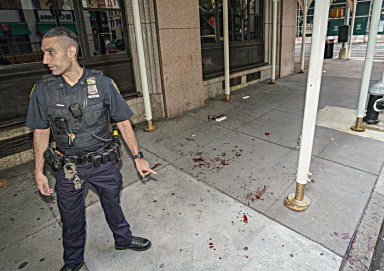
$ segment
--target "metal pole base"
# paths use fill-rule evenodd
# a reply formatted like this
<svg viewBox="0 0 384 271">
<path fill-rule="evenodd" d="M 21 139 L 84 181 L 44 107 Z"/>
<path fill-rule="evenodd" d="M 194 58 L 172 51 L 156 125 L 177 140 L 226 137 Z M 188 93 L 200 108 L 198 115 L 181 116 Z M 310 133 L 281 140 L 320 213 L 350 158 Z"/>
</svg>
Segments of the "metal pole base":
<svg viewBox="0 0 384 271">
<path fill-rule="evenodd" d="M 144 131 L 149 132 L 151 132 L 157 130 L 157 127 L 156 126 L 152 124 L 152 120 L 148 120 L 147 123 L 148 126 L 145 128 L 144 127 Z"/>
<path fill-rule="evenodd" d="M 351 126 L 351 128 L 353 131 L 360 132 L 364 132 L 366 128 L 366 124 L 363 123 L 363 118 L 359 117 L 357 117 L 355 125 Z"/>
<path fill-rule="evenodd" d="M 339 59 L 346 60 L 347 58 L 347 50 L 344 48 L 340 48 L 339 55 Z"/>
<path fill-rule="evenodd" d="M 296 193 L 289 194 L 284 200 L 284 205 L 288 208 L 295 211 L 303 211 L 307 209 L 310 204 L 310 199 L 304 195 L 305 185 L 303 184 L 297 183 L 296 186 Z"/>
<path fill-rule="evenodd" d="M 275 84 L 276 83 L 274 79 L 270 79 L 272 80 L 268 83 L 271 84 Z"/>
<path fill-rule="evenodd" d="M 285 206 L 290 209 L 296 211 L 303 211 L 307 209 L 310 204 L 310 199 L 306 196 L 304 196 L 303 200 L 296 200 L 295 197 L 295 193 L 291 193 L 293 194 L 289 194 L 284 200 L 284 206 Z"/>
<path fill-rule="evenodd" d="M 0 180 L 0 189 L 3 189 L 7 187 L 8 185 L 8 181 L 4 179 L 2 180 Z"/>
<path fill-rule="evenodd" d="M 226 95 L 226 97 L 224 99 L 225 102 L 231 102 L 232 101 L 232 97 L 231 99 L 230 95 Z"/>
</svg>

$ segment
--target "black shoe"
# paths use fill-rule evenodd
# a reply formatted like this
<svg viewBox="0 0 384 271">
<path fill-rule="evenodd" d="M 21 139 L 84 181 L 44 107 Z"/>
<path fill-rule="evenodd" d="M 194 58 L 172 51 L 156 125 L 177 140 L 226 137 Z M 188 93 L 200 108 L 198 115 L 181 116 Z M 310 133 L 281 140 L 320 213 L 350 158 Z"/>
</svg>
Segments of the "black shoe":
<svg viewBox="0 0 384 271">
<path fill-rule="evenodd" d="M 125 246 L 119 246 L 115 245 L 115 249 L 120 250 L 131 249 L 137 251 L 144 251 L 150 248 L 151 246 L 151 242 L 147 239 L 141 237 L 137 237 L 133 236 L 132 241 L 129 245 Z"/>
<path fill-rule="evenodd" d="M 84 263 L 84 261 L 82 261 L 79 265 L 73 268 L 69 267 L 70 266 L 65 265 L 59 270 L 61 271 L 78 271 L 83 267 Z"/>
</svg>

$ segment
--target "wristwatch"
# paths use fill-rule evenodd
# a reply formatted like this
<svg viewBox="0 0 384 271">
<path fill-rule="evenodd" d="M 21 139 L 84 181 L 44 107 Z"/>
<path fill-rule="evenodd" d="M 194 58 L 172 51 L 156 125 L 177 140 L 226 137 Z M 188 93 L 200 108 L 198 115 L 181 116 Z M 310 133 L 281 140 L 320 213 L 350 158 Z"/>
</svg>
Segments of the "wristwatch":
<svg viewBox="0 0 384 271">
<path fill-rule="evenodd" d="M 137 155 L 133 155 L 132 157 L 133 159 L 142 158 L 145 156 L 143 154 L 140 150 Z"/>
</svg>

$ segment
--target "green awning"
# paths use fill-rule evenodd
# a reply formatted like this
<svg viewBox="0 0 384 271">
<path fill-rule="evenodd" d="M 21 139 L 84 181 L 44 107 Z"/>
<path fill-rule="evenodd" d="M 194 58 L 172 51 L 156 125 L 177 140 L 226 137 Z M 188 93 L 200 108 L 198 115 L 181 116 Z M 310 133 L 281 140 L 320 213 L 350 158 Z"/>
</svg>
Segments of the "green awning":
<svg viewBox="0 0 384 271">
<path fill-rule="evenodd" d="M 0 25 L 3 24 L 7 24 L 9 27 L 10 31 L 10 35 L 14 36 L 21 35 L 30 35 L 31 33 L 28 27 L 28 24 L 24 22 L 8 22 L 10 23 L 4 22 L 6 23 L 0 23 Z M 0 36 L 4 36 L 4 33 L 0 27 Z"/>
<path fill-rule="evenodd" d="M 48 23 L 37 23 L 38 29 L 40 34 L 42 34 L 47 30 L 51 28 L 55 28 L 56 27 L 56 23 L 52 22 Z M 78 32 L 77 27 L 75 22 L 62 22 L 61 25 L 63 27 L 65 27 L 77 33 Z"/>
</svg>

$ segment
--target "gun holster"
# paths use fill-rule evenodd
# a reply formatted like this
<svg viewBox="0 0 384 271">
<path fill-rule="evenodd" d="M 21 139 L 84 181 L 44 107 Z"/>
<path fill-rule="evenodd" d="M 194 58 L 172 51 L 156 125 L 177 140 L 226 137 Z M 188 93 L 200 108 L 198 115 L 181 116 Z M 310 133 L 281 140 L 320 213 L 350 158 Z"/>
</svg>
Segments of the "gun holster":
<svg viewBox="0 0 384 271">
<path fill-rule="evenodd" d="M 63 169 L 63 156 L 62 156 L 56 152 L 55 151 L 53 148 L 49 147 L 48 148 L 44 153 L 44 159 L 54 172 L 55 171 L 59 171 Z"/>
</svg>

